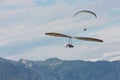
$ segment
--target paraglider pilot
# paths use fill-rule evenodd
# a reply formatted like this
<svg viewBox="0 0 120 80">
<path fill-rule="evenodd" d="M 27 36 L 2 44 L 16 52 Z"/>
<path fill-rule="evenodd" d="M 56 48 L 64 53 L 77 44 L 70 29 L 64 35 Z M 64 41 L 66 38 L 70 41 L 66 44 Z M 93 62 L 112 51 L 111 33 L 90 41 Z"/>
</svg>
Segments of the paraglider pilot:
<svg viewBox="0 0 120 80">
<path fill-rule="evenodd" d="M 85 31 L 88 29 L 84 28 L 84 32 Z"/>
</svg>

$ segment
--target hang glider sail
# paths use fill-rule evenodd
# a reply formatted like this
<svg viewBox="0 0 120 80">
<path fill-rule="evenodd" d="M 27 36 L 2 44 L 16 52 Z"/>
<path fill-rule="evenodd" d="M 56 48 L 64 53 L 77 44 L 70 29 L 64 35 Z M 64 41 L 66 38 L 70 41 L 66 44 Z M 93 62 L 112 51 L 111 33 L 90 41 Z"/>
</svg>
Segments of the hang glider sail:
<svg viewBox="0 0 120 80">
<path fill-rule="evenodd" d="M 70 38 L 74 38 L 80 40 L 89 41 L 98 42 L 102 42 L 104 41 L 99 39 L 87 37 L 72 37 L 64 34 L 51 32 L 49 33 L 45 33 L 45 35 L 53 36 L 58 37 L 63 37 Z"/>
<path fill-rule="evenodd" d="M 72 37 L 77 39 L 80 40 L 88 41 L 99 42 L 103 42 L 103 40 L 98 39 L 94 38 L 84 37 Z"/>
<path fill-rule="evenodd" d="M 51 32 L 52 33 L 45 33 L 45 35 L 48 35 L 58 37 L 62 37 L 73 38 L 71 36 L 65 35 L 64 34 Z"/>
</svg>

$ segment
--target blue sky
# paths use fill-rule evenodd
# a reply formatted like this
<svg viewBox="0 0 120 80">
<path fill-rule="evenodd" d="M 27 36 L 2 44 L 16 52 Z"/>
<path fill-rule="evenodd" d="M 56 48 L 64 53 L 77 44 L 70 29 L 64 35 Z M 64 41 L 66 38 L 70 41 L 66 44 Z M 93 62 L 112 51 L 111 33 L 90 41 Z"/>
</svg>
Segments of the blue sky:
<svg viewBox="0 0 120 80">
<path fill-rule="evenodd" d="M 89 60 L 93 61 L 100 60 L 107 60 L 111 61 L 116 60 L 120 60 L 120 7 L 120 1 L 118 0 L 0 0 L 0 56 L 6 58 L 15 60 L 24 59 L 38 60 L 42 60 L 53 57 L 57 57 L 61 59 L 74 60 Z M 71 49 L 63 47 L 66 42 L 67 44 L 67 39 L 65 38 L 60 38 L 43 35 L 47 32 L 57 32 L 67 34 L 73 36 L 82 36 L 99 38 L 105 41 L 102 43 L 97 43 L 82 41 L 80 41 L 73 39 L 73 43 L 75 47 Z M 82 21 L 76 21 L 76 17 L 73 17 L 74 13 L 81 10 L 89 10 L 93 11 L 97 14 L 98 18 L 96 19 L 91 19 L 91 21 L 87 20 Z M 83 30 L 84 25 L 85 26 L 89 29 L 85 33 Z"/>
</svg>

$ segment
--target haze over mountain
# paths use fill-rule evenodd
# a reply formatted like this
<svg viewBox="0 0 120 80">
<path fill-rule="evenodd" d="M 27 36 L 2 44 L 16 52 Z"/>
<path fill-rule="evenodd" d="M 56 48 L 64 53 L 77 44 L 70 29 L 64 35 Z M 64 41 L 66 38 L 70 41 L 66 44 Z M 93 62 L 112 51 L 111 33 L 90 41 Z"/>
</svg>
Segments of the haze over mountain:
<svg viewBox="0 0 120 80">
<path fill-rule="evenodd" d="M 120 61 L 111 61 L 113 62 L 105 61 L 100 61 L 94 62 L 78 60 L 63 60 L 56 58 L 50 58 L 44 61 L 36 61 L 26 60 L 22 59 L 18 61 L 8 60 L 9 59 L 0 58 L 0 80 L 120 80 Z"/>
</svg>

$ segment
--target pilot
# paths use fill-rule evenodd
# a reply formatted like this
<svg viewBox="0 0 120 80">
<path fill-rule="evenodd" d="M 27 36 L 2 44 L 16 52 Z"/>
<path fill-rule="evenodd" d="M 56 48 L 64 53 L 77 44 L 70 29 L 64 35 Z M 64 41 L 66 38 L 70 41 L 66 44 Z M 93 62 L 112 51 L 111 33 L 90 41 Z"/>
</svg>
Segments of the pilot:
<svg viewBox="0 0 120 80">
<path fill-rule="evenodd" d="M 84 32 L 85 31 L 88 29 L 84 28 Z"/>
<path fill-rule="evenodd" d="M 65 44 L 65 47 L 73 48 L 74 46 L 71 44 Z"/>
</svg>

